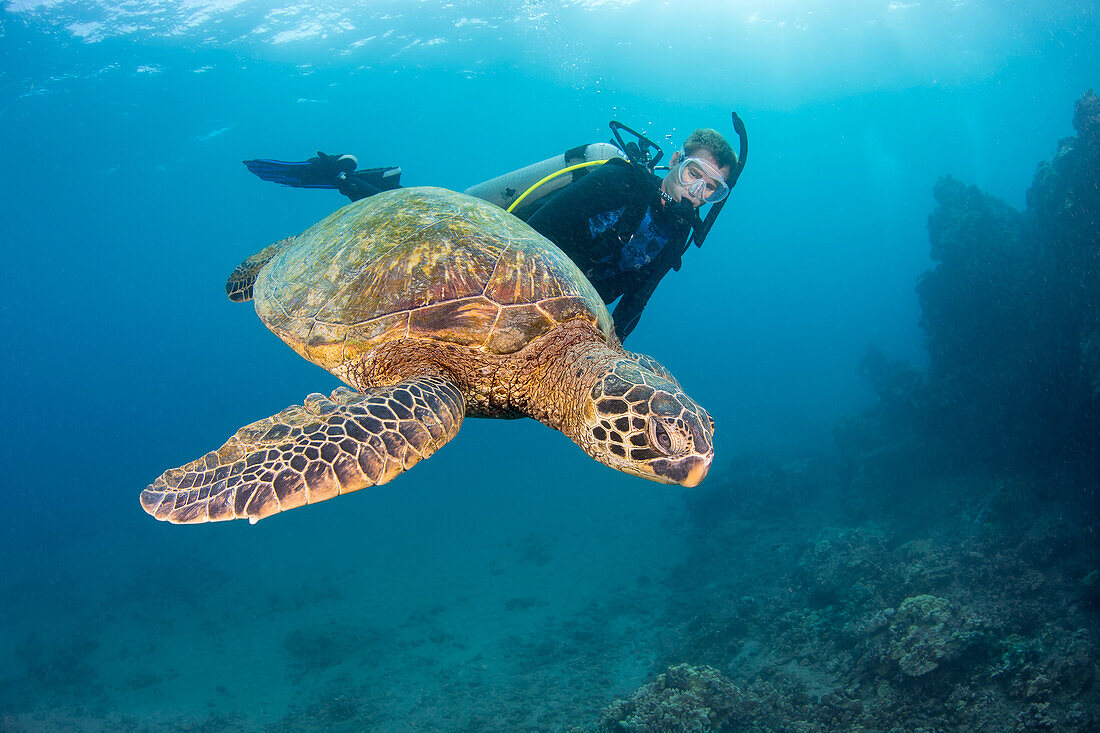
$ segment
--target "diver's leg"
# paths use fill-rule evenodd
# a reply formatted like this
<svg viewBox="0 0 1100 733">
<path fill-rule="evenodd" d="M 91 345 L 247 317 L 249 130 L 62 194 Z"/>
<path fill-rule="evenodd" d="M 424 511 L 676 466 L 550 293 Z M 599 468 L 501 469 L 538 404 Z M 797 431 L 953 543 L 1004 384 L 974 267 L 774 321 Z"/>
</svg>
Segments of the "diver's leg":
<svg viewBox="0 0 1100 733">
<path fill-rule="evenodd" d="M 337 182 L 336 187 L 339 192 L 344 195 L 352 202 L 375 195 L 382 190 L 369 182 L 358 177 L 354 174 L 350 174 Z"/>
<path fill-rule="evenodd" d="M 361 170 L 346 174 L 337 181 L 336 188 L 353 202 L 381 192 L 401 188 L 400 181 L 401 169 L 397 167 L 385 167 Z"/>
</svg>

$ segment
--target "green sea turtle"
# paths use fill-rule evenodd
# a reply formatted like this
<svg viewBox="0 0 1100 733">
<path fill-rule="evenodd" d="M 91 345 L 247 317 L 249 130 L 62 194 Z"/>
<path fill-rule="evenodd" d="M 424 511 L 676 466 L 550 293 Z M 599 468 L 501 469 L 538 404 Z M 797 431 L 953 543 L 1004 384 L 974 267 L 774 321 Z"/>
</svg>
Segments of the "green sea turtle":
<svg viewBox="0 0 1100 733">
<path fill-rule="evenodd" d="M 312 393 L 303 402 L 240 429 L 221 448 L 183 466 L 166 471 L 140 494 L 143 508 L 157 518 L 181 524 L 248 517 L 253 522 L 275 513 L 389 481 L 453 439 L 465 415 L 504 418 L 530 416 L 566 434 L 593 458 L 620 471 L 658 481 L 693 486 L 705 477 L 713 456 L 713 420 L 683 390 L 669 372 L 652 358 L 625 352 L 615 338 L 610 315 L 593 287 L 565 254 L 518 219 L 479 199 L 437 188 L 410 188 L 387 192 L 350 204 L 296 237 L 282 240 L 244 261 L 225 286 L 231 300 L 252 300 L 263 323 L 304 358 L 324 368 L 355 389 L 339 387 L 329 397 Z"/>
</svg>

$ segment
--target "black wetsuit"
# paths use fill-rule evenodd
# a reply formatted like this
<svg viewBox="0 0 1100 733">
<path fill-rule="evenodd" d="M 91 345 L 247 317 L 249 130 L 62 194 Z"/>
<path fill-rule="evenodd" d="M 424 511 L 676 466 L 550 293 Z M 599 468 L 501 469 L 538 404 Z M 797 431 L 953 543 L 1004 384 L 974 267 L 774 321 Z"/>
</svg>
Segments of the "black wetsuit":
<svg viewBox="0 0 1100 733">
<path fill-rule="evenodd" d="M 616 332 L 621 341 L 634 329 L 646 304 L 660 281 L 671 270 L 680 270 L 682 256 L 688 246 L 692 223 L 697 218 L 690 204 L 666 204 L 660 196 L 660 179 L 637 166 L 613 159 L 555 194 L 528 218 L 528 223 L 562 249 L 581 269 L 607 304 L 620 297 L 613 313 Z"/>
</svg>

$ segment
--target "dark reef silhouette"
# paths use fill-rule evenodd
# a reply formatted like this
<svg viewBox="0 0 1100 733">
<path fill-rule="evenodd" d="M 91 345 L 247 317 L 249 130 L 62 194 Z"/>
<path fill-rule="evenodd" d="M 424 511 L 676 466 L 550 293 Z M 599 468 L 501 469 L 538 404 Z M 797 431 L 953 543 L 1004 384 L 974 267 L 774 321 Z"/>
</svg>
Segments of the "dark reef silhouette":
<svg viewBox="0 0 1100 733">
<path fill-rule="evenodd" d="M 945 176 L 933 189 L 938 206 L 928 219 L 932 258 L 939 263 L 917 283 L 929 361 L 927 374 L 920 374 L 872 348 L 861 366 L 881 400 L 876 409 L 837 428 L 838 443 L 857 467 L 890 466 L 899 459 L 911 464 L 915 472 L 949 465 L 1042 475 L 1056 473 L 1091 479 L 1100 468 L 1100 101 L 1091 90 L 1077 102 L 1072 124 L 1079 135 L 1061 141 L 1052 161 L 1041 163 L 1026 197 L 1027 207 L 1021 212 L 974 187 Z"/>
</svg>

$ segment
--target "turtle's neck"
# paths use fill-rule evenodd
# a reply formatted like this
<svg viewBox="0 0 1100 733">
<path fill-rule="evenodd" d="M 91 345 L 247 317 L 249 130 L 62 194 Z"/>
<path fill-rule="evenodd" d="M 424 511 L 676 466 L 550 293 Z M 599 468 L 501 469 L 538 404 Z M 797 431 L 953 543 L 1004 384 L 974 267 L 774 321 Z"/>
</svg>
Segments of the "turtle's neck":
<svg viewBox="0 0 1100 733">
<path fill-rule="evenodd" d="M 521 398 L 525 403 L 520 407 L 525 413 L 550 427 L 562 432 L 579 444 L 580 428 L 584 422 L 584 406 L 589 402 L 592 388 L 607 370 L 625 354 L 619 349 L 593 338 L 593 330 L 589 324 L 564 324 L 553 332 L 524 350 L 531 352 L 521 355 L 525 362 L 517 371 L 517 382 L 522 383 Z"/>
</svg>

